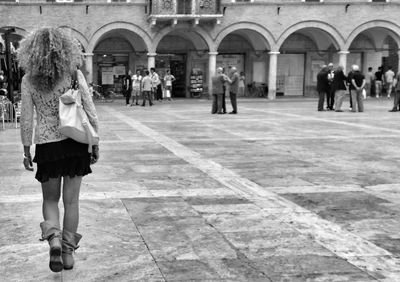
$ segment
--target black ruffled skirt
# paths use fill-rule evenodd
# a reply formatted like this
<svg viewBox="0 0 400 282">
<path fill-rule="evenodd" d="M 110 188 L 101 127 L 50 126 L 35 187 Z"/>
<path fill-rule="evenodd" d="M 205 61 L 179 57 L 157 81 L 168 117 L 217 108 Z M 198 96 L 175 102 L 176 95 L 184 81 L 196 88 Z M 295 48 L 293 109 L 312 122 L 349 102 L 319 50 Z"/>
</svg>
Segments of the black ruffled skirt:
<svg viewBox="0 0 400 282">
<path fill-rule="evenodd" d="M 84 176 L 92 172 L 90 165 L 90 155 L 88 152 L 88 144 L 80 143 L 71 139 L 68 139 L 60 141 L 42 144 L 37 144 L 34 157 L 33 162 L 37 163 L 37 170 L 35 178 L 42 183 L 47 182 L 51 178 L 57 178 L 61 176 L 67 176 L 71 177 L 80 176 Z"/>
</svg>

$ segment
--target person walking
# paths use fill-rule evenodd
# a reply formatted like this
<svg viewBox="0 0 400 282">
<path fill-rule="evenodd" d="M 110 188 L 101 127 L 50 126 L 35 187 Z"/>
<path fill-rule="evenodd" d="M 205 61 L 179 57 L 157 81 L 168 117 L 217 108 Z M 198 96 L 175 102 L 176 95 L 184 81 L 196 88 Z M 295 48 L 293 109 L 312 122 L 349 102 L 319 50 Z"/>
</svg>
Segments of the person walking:
<svg viewBox="0 0 400 282">
<path fill-rule="evenodd" d="M 392 70 L 392 67 L 390 66 L 389 66 L 387 71 L 385 72 L 384 77 L 385 82 L 385 86 L 387 93 L 387 97 L 389 100 L 391 95 L 394 79 L 395 74 Z"/>
<path fill-rule="evenodd" d="M 143 101 L 142 106 L 145 106 L 146 104 L 146 100 L 150 101 L 149 102 L 149 105 L 152 106 L 153 104 L 152 100 L 153 82 L 152 78 L 150 76 L 150 72 L 147 70 L 145 70 L 145 75 L 142 80 L 141 84 L 141 88 L 143 92 Z"/>
<path fill-rule="evenodd" d="M 354 91 L 352 91 L 352 99 L 353 103 L 352 112 L 356 112 L 356 108 L 358 108 L 358 112 L 362 112 L 364 111 L 362 91 L 365 85 L 365 79 L 364 75 L 360 72 L 358 65 L 354 65 L 353 70 L 354 72 L 351 79 L 351 86 Z"/>
<path fill-rule="evenodd" d="M 230 86 L 230 98 L 232 107 L 232 111 L 228 113 L 230 114 L 237 114 L 237 93 L 238 95 L 240 77 L 239 75 L 236 67 L 232 67 L 231 72 L 230 81 L 231 79 Z"/>
<path fill-rule="evenodd" d="M 328 82 L 327 94 L 327 110 L 334 110 L 334 107 L 333 109 L 335 99 L 334 98 L 335 94 L 335 90 L 333 84 L 333 82 L 335 74 L 333 67 L 333 63 L 329 63 L 328 66 L 327 78 Z"/>
<path fill-rule="evenodd" d="M 176 80 L 174 76 L 170 73 L 170 70 L 167 70 L 166 73 L 165 77 L 164 75 L 165 89 L 165 94 L 166 98 L 170 101 L 173 99 L 171 99 L 172 93 L 172 82 Z"/>
<path fill-rule="evenodd" d="M 162 101 L 163 97 L 162 96 L 162 92 L 161 81 L 155 69 L 156 68 L 151 68 L 150 71 L 152 83 L 152 87 L 154 95 L 154 99 L 158 101 Z"/>
<path fill-rule="evenodd" d="M 395 112 L 400 111 L 400 71 L 399 71 L 396 76 L 394 80 L 394 87 L 395 95 L 393 107 L 389 112 Z"/>
<path fill-rule="evenodd" d="M 333 86 L 335 93 L 335 112 L 343 112 L 341 109 L 342 103 L 346 93 L 347 89 L 346 85 L 347 79 L 343 71 L 343 66 L 338 66 L 337 70 L 335 72 L 335 76 L 333 82 Z"/>
<path fill-rule="evenodd" d="M 229 78 L 224 74 L 223 73 L 223 69 L 222 67 L 218 67 L 214 76 L 212 76 L 212 96 L 213 98 L 211 114 L 223 114 L 222 109 L 223 101 L 222 103 L 223 94 L 225 90 L 224 87 L 224 83 L 229 81 L 230 82 Z"/>
<path fill-rule="evenodd" d="M 130 69 L 128 72 L 128 73 L 125 78 L 124 81 L 126 104 L 127 107 L 130 106 L 130 100 L 132 93 L 132 73 Z"/>
<path fill-rule="evenodd" d="M 328 69 L 326 65 L 323 65 L 321 70 L 320 71 L 317 75 L 317 89 L 319 97 L 318 102 L 318 111 L 324 111 L 323 107 L 325 96 L 327 92 L 328 88 L 328 82 L 327 75 Z"/>
<path fill-rule="evenodd" d="M 135 73 L 132 77 L 132 101 L 131 106 L 133 106 L 135 101 L 136 101 L 135 105 L 139 105 L 139 98 L 141 94 L 141 85 L 142 77 L 139 69 L 138 71 L 137 69 L 136 74 Z"/>
<path fill-rule="evenodd" d="M 382 71 L 382 67 L 378 67 L 378 71 L 376 72 L 375 73 L 375 94 L 376 98 L 379 98 L 382 93 L 382 78 L 383 74 Z"/>
<path fill-rule="evenodd" d="M 42 209 L 44 221 L 40 223 L 42 234 L 42 241 L 47 240 L 50 247 L 50 258 L 49 267 L 54 272 L 71 269 L 74 265 L 73 253 L 77 248 L 82 235 L 77 232 L 79 217 L 79 195 L 82 177 L 92 172 L 90 165 L 96 163 L 99 157 L 98 146 L 93 146 L 93 153 L 88 153 L 88 145 L 77 142 L 61 134 L 59 130 L 59 98 L 72 84 L 72 72 L 76 74 L 83 107 L 93 128 L 98 132 L 98 118 L 93 102 L 88 92 L 88 86 L 82 73 L 78 68 L 82 54 L 79 47 L 71 37 L 61 28 L 42 28 L 28 35 L 21 43 L 18 53 L 18 60 L 25 73 L 21 83 L 22 102 L 21 119 L 21 138 L 24 149 L 24 156 L 23 163 L 26 170 L 33 171 L 33 161 L 38 165 L 35 177 L 41 184 L 43 199 Z M 63 225 L 61 230 L 58 205 L 61 193 L 61 188 L 64 207 Z M 36 145 L 34 159 L 30 152 L 33 132 L 35 132 L 34 141 Z M 35 127 L 34 110 L 37 116 Z"/>
</svg>

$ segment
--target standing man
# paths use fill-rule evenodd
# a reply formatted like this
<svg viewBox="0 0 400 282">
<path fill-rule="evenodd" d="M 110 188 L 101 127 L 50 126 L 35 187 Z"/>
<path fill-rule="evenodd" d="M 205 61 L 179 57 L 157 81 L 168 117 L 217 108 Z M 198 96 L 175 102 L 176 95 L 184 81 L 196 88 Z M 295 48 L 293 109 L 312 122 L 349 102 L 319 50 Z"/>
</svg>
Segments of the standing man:
<svg viewBox="0 0 400 282">
<path fill-rule="evenodd" d="M 143 101 L 142 106 L 145 106 L 147 98 L 149 101 L 149 105 L 151 106 L 153 105 L 152 100 L 152 95 L 153 83 L 148 70 L 145 70 L 145 75 L 142 80 L 141 84 L 141 88 L 143 92 Z"/>
<path fill-rule="evenodd" d="M 141 85 L 142 77 L 140 73 L 140 70 L 137 70 L 135 75 L 132 76 L 132 92 L 133 96 L 131 106 L 133 106 L 135 99 L 136 101 L 136 105 L 139 105 L 139 98 L 141 91 Z"/>
<path fill-rule="evenodd" d="M 320 71 L 317 75 L 317 89 L 319 97 L 318 104 L 318 111 L 324 111 L 323 107 L 325 96 L 327 92 L 328 85 L 327 74 L 328 69 L 326 65 L 323 65 L 321 70 Z"/>
<path fill-rule="evenodd" d="M 335 90 L 333 84 L 334 77 L 335 75 L 333 67 L 333 63 L 329 63 L 328 66 L 328 70 L 327 77 L 328 81 L 327 98 L 327 109 L 329 110 L 333 110 L 334 100 Z"/>
<path fill-rule="evenodd" d="M 354 71 L 354 69 L 355 65 L 353 65 L 352 64 L 351 69 L 347 76 L 347 82 L 349 91 L 350 101 L 350 105 L 349 110 L 352 111 L 353 105 L 352 94 L 352 90 L 354 91 L 352 86 L 352 82 L 351 82 L 353 77 Z"/>
<path fill-rule="evenodd" d="M 376 98 L 379 98 L 382 92 L 382 75 L 383 75 L 382 71 L 382 67 L 378 67 L 378 71 L 376 72 L 375 73 L 375 88 Z"/>
<path fill-rule="evenodd" d="M 216 74 L 211 78 L 212 80 L 212 94 L 213 98 L 212 109 L 211 113 L 214 114 L 223 114 L 222 109 L 222 99 L 224 92 L 224 83 L 227 81 L 231 82 L 230 81 L 228 77 L 224 74 L 223 73 L 223 68 L 219 67 L 218 67 L 216 71 Z"/>
<path fill-rule="evenodd" d="M 392 90 L 395 73 L 392 71 L 392 67 L 390 65 L 384 75 L 386 89 L 387 91 L 387 98 L 390 99 L 390 97 Z"/>
<path fill-rule="evenodd" d="M 347 80 L 347 78 L 344 73 L 343 70 L 343 66 L 338 66 L 337 70 L 336 70 L 334 79 L 333 84 L 333 85 L 335 92 L 335 112 L 343 112 L 341 109 L 342 103 L 347 90 L 346 84 Z"/>
<path fill-rule="evenodd" d="M 131 76 L 132 74 L 131 70 L 129 70 L 127 75 L 126 75 L 124 84 L 125 86 L 125 91 L 126 97 L 125 95 L 126 101 L 126 105 L 127 107 L 131 104 L 129 104 L 132 92 L 132 80 Z"/>
<path fill-rule="evenodd" d="M 365 77 L 366 82 L 365 84 L 366 94 L 367 98 L 369 96 L 371 96 L 371 88 L 374 82 L 374 79 L 375 77 L 372 71 L 373 69 L 374 68 L 370 67 L 369 66 L 368 71 Z"/>
<path fill-rule="evenodd" d="M 162 101 L 163 98 L 162 95 L 161 81 L 155 69 L 156 68 L 151 68 L 150 70 L 152 82 L 154 97 L 154 99 L 158 101 Z"/>
<path fill-rule="evenodd" d="M 166 73 L 165 77 L 164 75 L 165 89 L 165 94 L 166 98 L 170 101 L 173 99 L 171 99 L 172 93 L 172 82 L 176 80 L 174 76 L 170 73 L 170 70 L 167 70 Z"/>
<path fill-rule="evenodd" d="M 356 65 L 354 65 L 353 70 L 354 72 L 351 81 L 351 86 L 353 87 L 354 91 L 352 91 L 352 99 L 353 103 L 352 112 L 356 112 L 356 108 L 358 107 L 358 112 L 362 112 L 364 111 L 363 102 L 363 98 L 362 91 L 365 85 L 365 78 L 363 74 L 359 71 L 359 67 Z"/>
<path fill-rule="evenodd" d="M 239 85 L 240 77 L 236 67 L 232 67 L 231 72 L 230 81 L 231 79 L 230 90 L 230 98 L 232 107 L 232 111 L 228 114 L 237 114 L 237 96 L 239 89 Z"/>
<path fill-rule="evenodd" d="M 394 80 L 395 95 L 393 108 L 390 110 L 388 111 L 391 112 L 398 112 L 396 111 L 400 110 L 400 71 L 399 71 L 396 76 Z"/>
</svg>

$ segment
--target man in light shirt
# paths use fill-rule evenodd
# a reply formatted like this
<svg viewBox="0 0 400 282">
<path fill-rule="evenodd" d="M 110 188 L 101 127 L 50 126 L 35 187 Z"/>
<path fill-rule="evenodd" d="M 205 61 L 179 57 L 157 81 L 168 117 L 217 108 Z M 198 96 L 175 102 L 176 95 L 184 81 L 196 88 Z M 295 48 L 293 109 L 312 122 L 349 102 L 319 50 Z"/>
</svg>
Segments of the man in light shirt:
<svg viewBox="0 0 400 282">
<path fill-rule="evenodd" d="M 395 73 L 392 71 L 392 67 L 390 65 L 388 68 L 388 72 L 387 70 L 384 75 L 385 82 L 387 93 L 387 98 L 389 99 L 391 94 L 394 80 Z"/>
</svg>

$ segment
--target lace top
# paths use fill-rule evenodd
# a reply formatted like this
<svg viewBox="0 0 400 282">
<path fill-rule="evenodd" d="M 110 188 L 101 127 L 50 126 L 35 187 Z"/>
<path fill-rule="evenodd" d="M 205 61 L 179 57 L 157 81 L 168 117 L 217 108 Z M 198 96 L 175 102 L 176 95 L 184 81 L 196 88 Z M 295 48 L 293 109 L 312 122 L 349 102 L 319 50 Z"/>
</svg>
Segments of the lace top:
<svg viewBox="0 0 400 282">
<path fill-rule="evenodd" d="M 63 80 L 52 90 L 46 93 L 37 91 L 29 81 L 28 77 L 24 75 L 21 86 L 22 98 L 21 121 L 21 138 L 23 146 L 28 146 L 32 145 L 33 128 L 35 130 L 34 143 L 39 144 L 48 143 L 62 140 L 68 138 L 59 132 L 59 97 L 68 90 L 71 84 L 71 78 L 69 75 Z M 98 119 L 94 104 L 90 96 L 87 84 L 81 71 L 79 69 L 77 75 L 82 98 L 82 104 L 94 129 L 98 132 Z M 34 108 L 36 111 L 36 124 L 34 128 Z"/>
</svg>

